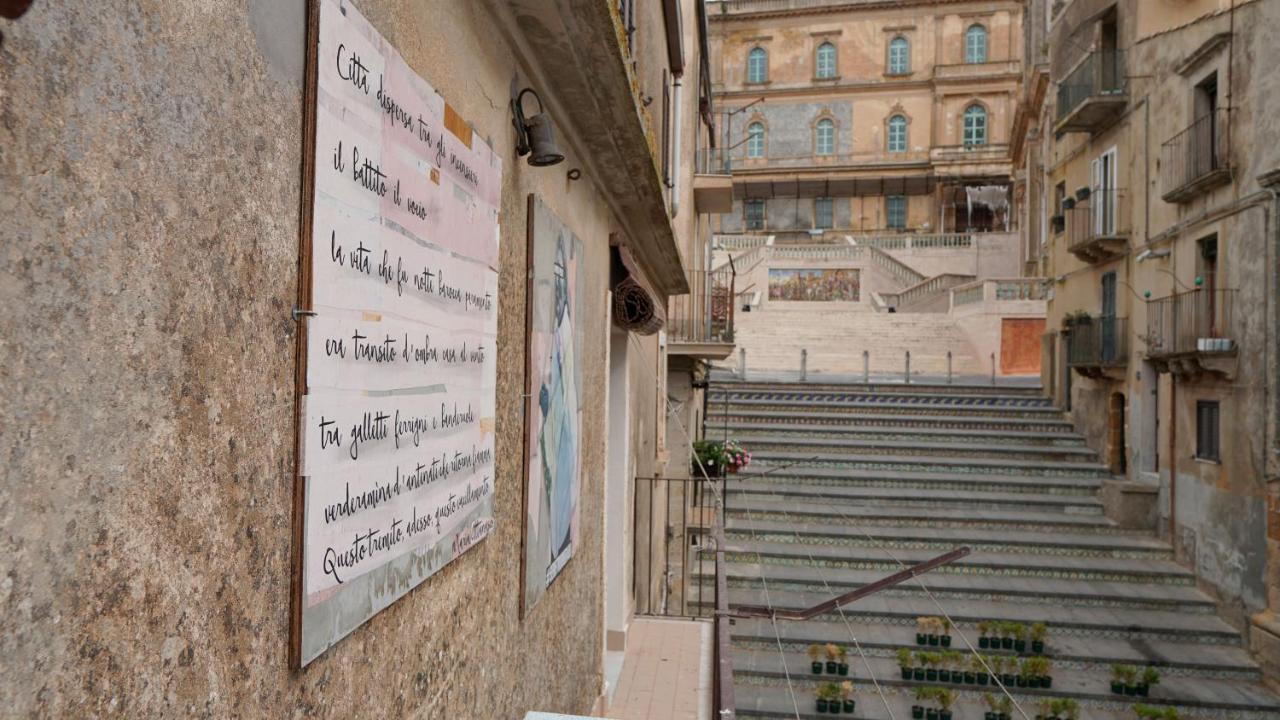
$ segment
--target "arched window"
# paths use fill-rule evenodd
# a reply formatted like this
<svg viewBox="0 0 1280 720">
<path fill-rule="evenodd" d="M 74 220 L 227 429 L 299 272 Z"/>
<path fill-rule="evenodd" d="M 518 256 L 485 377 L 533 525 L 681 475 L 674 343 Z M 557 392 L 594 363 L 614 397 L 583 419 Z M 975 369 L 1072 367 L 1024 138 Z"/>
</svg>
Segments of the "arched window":
<svg viewBox="0 0 1280 720">
<path fill-rule="evenodd" d="M 895 115 L 890 118 L 888 123 L 887 144 L 887 148 L 889 152 L 905 152 L 907 148 L 907 121 L 905 117 L 901 115 Z"/>
<path fill-rule="evenodd" d="M 767 53 L 762 47 L 755 47 L 749 52 L 747 60 L 747 83 L 762 83 L 767 81 L 768 73 L 768 60 Z"/>
<path fill-rule="evenodd" d="M 888 73 L 896 75 L 901 74 L 905 74 L 910 73 L 909 44 L 906 38 L 899 36 L 892 39 L 889 45 L 888 64 Z"/>
<path fill-rule="evenodd" d="M 821 155 L 830 155 L 834 154 L 835 144 L 835 129 L 834 122 L 830 119 L 821 119 L 816 126 L 816 154 Z"/>
<path fill-rule="evenodd" d="M 967 29 L 965 36 L 965 63 L 986 63 L 988 56 L 988 34 L 986 28 L 979 24 L 974 24 Z"/>
<path fill-rule="evenodd" d="M 762 158 L 764 155 L 764 148 L 765 132 L 763 124 L 758 122 L 753 122 L 748 127 L 747 132 L 748 136 L 747 143 L 747 156 L 750 158 Z"/>
<path fill-rule="evenodd" d="M 972 104 L 964 111 L 963 122 L 963 143 L 966 148 L 980 146 L 987 144 L 987 110 L 980 105 Z"/>
<path fill-rule="evenodd" d="M 837 58 L 835 46 L 829 42 L 824 42 L 816 49 L 815 66 L 815 77 L 822 79 L 827 79 L 836 77 L 837 73 Z"/>
</svg>

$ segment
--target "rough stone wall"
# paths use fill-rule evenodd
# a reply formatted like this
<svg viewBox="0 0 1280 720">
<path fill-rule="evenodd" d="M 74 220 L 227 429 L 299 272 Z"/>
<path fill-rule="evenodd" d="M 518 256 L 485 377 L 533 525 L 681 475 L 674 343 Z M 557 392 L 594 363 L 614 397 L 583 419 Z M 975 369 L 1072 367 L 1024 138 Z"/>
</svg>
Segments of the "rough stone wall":
<svg viewBox="0 0 1280 720">
<path fill-rule="evenodd" d="M 529 708 L 588 711 L 600 688 L 601 557 L 607 253 L 611 216 L 591 180 L 569 184 L 560 170 L 532 169 L 514 156 L 506 99 L 519 64 L 481 5 L 470 0 L 356 0 L 361 10 L 504 158 L 495 502 L 496 530 L 485 541 L 349 636 L 301 673 L 287 667 L 292 492 L 294 485 L 294 346 L 301 146 L 304 0 L 193 0 L 115 4 L 68 0 L 38 3 L 21 21 L 6 24 L 0 59 L 0 236 L 6 261 L 0 277 L 0 336 L 7 340 L 0 394 L 9 417 L 0 434 L 3 459 L 0 605 L 7 619 L 0 644 L 0 704 L 15 717 L 394 717 L 510 718 Z M 525 239 L 525 201 L 537 191 L 584 241 L 588 254 L 581 543 L 573 560 L 526 621 L 519 620 Z"/>
</svg>

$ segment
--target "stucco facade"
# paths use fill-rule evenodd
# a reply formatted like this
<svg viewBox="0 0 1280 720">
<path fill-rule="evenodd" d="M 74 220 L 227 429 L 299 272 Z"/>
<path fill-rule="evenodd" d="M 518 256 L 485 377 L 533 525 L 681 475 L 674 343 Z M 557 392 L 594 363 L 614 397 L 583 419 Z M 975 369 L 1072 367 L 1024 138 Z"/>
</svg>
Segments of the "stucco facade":
<svg viewBox="0 0 1280 720">
<path fill-rule="evenodd" d="M 1273 678 L 1280 664 L 1277 636 L 1277 503 L 1275 258 L 1277 251 L 1274 200 L 1264 179 L 1279 166 L 1275 74 L 1258 70 L 1275 65 L 1280 4 L 1273 2 L 1075 2 L 1031 5 L 1030 14 L 1043 13 L 1042 77 L 1029 70 L 1022 88 L 1028 116 L 1019 123 L 1020 211 L 1027 229 L 1028 264 L 1055 281 L 1044 342 L 1046 388 L 1069 409 L 1078 427 L 1152 510 L 1138 515 L 1153 518 L 1232 621 L 1244 630 Z"/>
<path fill-rule="evenodd" d="M 12 343 L 1 385 L 10 420 L 0 438 L 6 461 L 0 597 L 8 620 L 0 644 L 0 694 L 7 713 L 27 717 L 512 717 L 531 709 L 585 712 L 602 705 L 606 615 L 625 627 L 631 608 L 626 584 L 607 586 L 604 578 L 630 576 L 630 478 L 659 471 L 666 390 L 662 339 L 611 328 L 612 240 L 630 248 L 660 302 L 687 289 L 683 260 L 697 242 L 691 192 L 664 179 L 661 102 L 672 68 L 663 3 L 639 3 L 631 37 L 615 3 L 355 0 L 361 12 L 502 158 L 494 532 L 481 543 L 298 672 L 287 658 L 295 469 L 295 307 L 298 289 L 307 4 L 304 0 L 105 4 L 39 1 L 22 19 L 4 23 L 0 62 L 0 229 L 8 259 L 0 283 L 6 313 L 0 331 Z M 520 619 L 527 197 L 539 195 L 585 245 L 580 543 L 574 557 L 528 618 Z M 525 85 L 539 91 L 567 160 L 557 167 L 531 168 L 515 151 L 508 97 Z M 684 25 L 696 31 L 693 2 L 685 2 Z M 697 68 L 697 42 L 685 45 L 686 63 Z M 611 474 L 605 458 L 621 455 L 622 474 Z M 681 122 L 693 133 L 700 115 L 686 111 Z"/>
<path fill-rule="evenodd" d="M 817 228 L 855 234 L 886 231 L 955 232 L 1010 229 L 1012 222 L 1002 210 L 972 209 L 965 186 L 1006 185 L 1010 172 L 1009 138 L 1022 62 L 1022 5 L 1015 2 L 905 2 L 890 6 L 835 2 L 818 6 L 752 2 L 711 2 L 712 76 L 722 116 L 720 146 L 734 177 L 734 209 L 720 219 L 721 232 L 766 231 L 785 239 Z"/>
</svg>

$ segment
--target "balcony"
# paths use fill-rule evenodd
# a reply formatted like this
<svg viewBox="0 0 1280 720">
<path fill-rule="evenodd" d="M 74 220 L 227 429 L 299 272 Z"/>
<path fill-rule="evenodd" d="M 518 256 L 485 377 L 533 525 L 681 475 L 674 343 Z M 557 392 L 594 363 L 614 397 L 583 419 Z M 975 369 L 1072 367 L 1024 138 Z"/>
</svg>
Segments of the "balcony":
<svg viewBox="0 0 1280 720">
<path fill-rule="evenodd" d="M 1123 51 L 1110 50 L 1092 52 L 1071 71 L 1059 85 L 1057 99 L 1057 117 L 1054 129 L 1056 133 L 1069 132 L 1094 132 L 1107 126 L 1123 112 L 1128 103 L 1127 84 Z"/>
<path fill-rule="evenodd" d="M 691 291 L 688 295 L 674 296 L 669 299 L 668 328 L 668 347 L 671 354 L 704 359 L 726 359 L 734 350 L 734 308 L 737 291 L 734 263 L 731 259 L 726 265 L 709 271 L 696 271 L 688 273 L 688 283 Z"/>
<path fill-rule="evenodd" d="M 1096 188 L 1091 190 L 1085 199 L 1077 201 L 1075 207 L 1065 211 L 1068 235 L 1068 250 L 1080 260 L 1087 263 L 1098 263 L 1120 256 L 1127 250 L 1129 230 L 1129 208 L 1126 191 L 1112 188 Z"/>
<path fill-rule="evenodd" d="M 1018 61 L 1009 60 L 1007 61 L 995 61 L 983 63 L 966 63 L 941 65 L 935 66 L 934 75 L 936 80 L 961 80 L 1002 77 L 1019 75 L 1020 69 Z"/>
<path fill-rule="evenodd" d="M 984 144 L 982 145 L 967 145 L 936 146 L 931 150 L 930 159 L 935 163 L 944 164 L 976 163 L 1009 162 L 1011 149 L 1009 144 Z"/>
<path fill-rule="evenodd" d="M 786 155 L 771 155 L 755 158 L 747 157 L 740 149 L 736 157 L 729 158 L 725 164 L 731 172 L 769 171 L 776 169 L 799 170 L 860 170 L 872 167 L 892 168 L 901 167 L 926 167 L 931 157 L 927 150 L 914 150 L 895 152 L 880 150 L 849 153 Z"/>
<path fill-rule="evenodd" d="M 1154 362 L 1159 371 L 1193 378 L 1208 372 L 1230 378 L 1234 375 L 1237 346 L 1231 335 L 1233 307 L 1237 290 L 1196 289 L 1147 302 L 1147 357 Z"/>
<path fill-rule="evenodd" d="M 1083 376 L 1094 378 L 1110 377 L 1123 380 L 1129 352 L 1129 324 L 1127 318 L 1103 317 L 1080 320 L 1067 328 L 1067 364 Z"/>
<path fill-rule="evenodd" d="M 1205 114 L 1189 127 L 1162 144 L 1161 169 L 1164 191 L 1161 198 L 1167 202 L 1184 203 L 1213 188 L 1230 182 L 1232 177 L 1225 131 L 1229 121 L 1228 110 L 1220 109 Z"/>
<path fill-rule="evenodd" d="M 716 148 L 707 148 L 698 151 L 695 158 L 695 171 L 693 181 L 694 201 L 696 213 L 732 213 L 732 185 L 730 159 L 724 150 Z"/>
</svg>

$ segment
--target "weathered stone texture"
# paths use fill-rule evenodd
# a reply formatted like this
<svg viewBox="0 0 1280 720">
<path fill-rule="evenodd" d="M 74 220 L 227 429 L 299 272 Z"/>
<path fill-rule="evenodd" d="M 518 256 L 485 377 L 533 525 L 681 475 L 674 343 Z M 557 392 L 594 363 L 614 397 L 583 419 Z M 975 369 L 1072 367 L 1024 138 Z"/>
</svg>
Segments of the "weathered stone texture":
<svg viewBox="0 0 1280 720">
<path fill-rule="evenodd" d="M 504 157 L 497 437 L 496 532 L 475 549 L 372 620 L 299 674 L 287 668 L 295 393 L 293 385 L 302 131 L 303 0 L 108 3 L 40 2 L 23 20 L 7 24 L 0 54 L 0 304 L 4 356 L 0 392 L 8 416 L 0 432 L 6 479 L 0 491 L 0 609 L 6 618 L 0 640 L 0 707 L 19 717 L 512 717 L 520 707 L 587 711 L 599 689 L 601 486 L 603 474 L 604 302 L 610 215 L 590 182 L 568 184 L 560 171 L 531 169 L 513 155 L 505 97 L 518 65 L 490 19 L 472 0 L 365 0 L 357 5 Z M 587 245 L 584 476 L 581 543 L 576 556 L 526 622 L 517 618 L 522 495 L 525 197 L 539 192 Z"/>
</svg>

